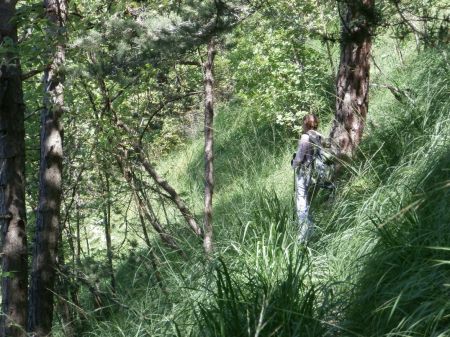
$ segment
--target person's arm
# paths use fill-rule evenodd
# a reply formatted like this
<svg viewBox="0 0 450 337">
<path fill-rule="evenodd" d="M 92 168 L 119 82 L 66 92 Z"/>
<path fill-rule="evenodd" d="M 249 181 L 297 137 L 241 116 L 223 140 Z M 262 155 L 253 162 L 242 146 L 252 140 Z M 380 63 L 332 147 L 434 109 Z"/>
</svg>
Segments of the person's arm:
<svg viewBox="0 0 450 337">
<path fill-rule="evenodd" d="M 309 136 L 306 134 L 302 134 L 301 138 L 299 140 L 298 145 L 298 149 L 296 153 L 296 155 L 292 162 L 292 167 L 295 168 L 299 166 L 303 161 L 309 147 Z"/>
</svg>

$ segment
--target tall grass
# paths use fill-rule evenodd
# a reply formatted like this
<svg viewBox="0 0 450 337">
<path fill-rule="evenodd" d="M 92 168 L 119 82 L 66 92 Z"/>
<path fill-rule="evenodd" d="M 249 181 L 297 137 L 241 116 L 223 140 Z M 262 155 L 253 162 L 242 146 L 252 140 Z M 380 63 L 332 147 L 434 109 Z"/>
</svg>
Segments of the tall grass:
<svg viewBox="0 0 450 337">
<path fill-rule="evenodd" d="M 449 202 L 450 132 L 450 72 L 447 60 L 444 53 L 429 52 L 421 55 L 406 69 L 398 73 L 391 74 L 402 87 L 411 89 L 414 101 L 398 102 L 380 95 L 380 102 L 375 94 L 372 103 L 370 129 L 361 150 L 360 160 L 354 163 L 346 185 L 341 187 L 330 215 L 323 220 L 324 234 L 318 246 L 320 252 L 316 261 L 316 270 L 325 278 L 332 278 L 344 282 L 336 299 L 348 297 L 348 309 L 341 319 L 347 329 L 363 336 L 446 336 L 450 333 L 448 301 L 443 299 L 449 296 L 448 281 L 450 274 L 447 263 L 450 240 L 448 228 L 450 221 Z"/>
<path fill-rule="evenodd" d="M 295 229 L 291 221 L 291 211 L 281 205 L 275 194 L 267 194 L 261 197 L 259 206 L 253 215 L 253 219 L 245 227 L 241 242 L 242 246 L 240 256 L 234 256 L 228 264 L 221 259 L 215 270 L 214 284 L 204 302 L 200 303 L 197 318 L 199 329 L 199 335 L 204 336 L 316 336 L 323 335 L 325 330 L 322 321 L 324 313 L 324 305 L 318 305 L 323 289 L 317 288 L 311 281 L 311 271 L 308 251 L 304 247 L 295 243 Z"/>
<path fill-rule="evenodd" d="M 127 304 L 128 309 L 119 309 L 106 320 L 90 320 L 89 336 L 308 336 L 450 336 L 450 230 L 450 76 L 449 63 L 445 53 L 433 50 L 411 58 L 407 67 L 377 76 L 377 82 L 393 83 L 410 94 L 411 100 L 398 101 L 383 87 L 372 88 L 368 126 L 358 157 L 352 162 L 334 194 L 321 191 L 316 194 L 312 207 L 316 231 L 308 247 L 296 243 L 296 224 L 293 220 L 292 179 L 289 161 L 296 139 L 278 127 L 260 123 L 252 117 L 251 110 L 235 103 L 221 108 L 216 125 L 216 159 L 217 188 L 215 196 L 215 224 L 216 254 L 212 260 L 205 259 L 196 244 L 186 239 L 183 247 L 189 250 L 189 260 L 183 260 L 157 247 L 159 269 L 165 290 L 161 289 L 145 251 L 136 251 L 134 256 L 125 262 L 118 276 L 120 301 Z M 182 151 L 160 163 L 160 167 L 190 198 L 189 202 L 200 215 L 202 207 L 202 140 L 195 140 Z"/>
</svg>

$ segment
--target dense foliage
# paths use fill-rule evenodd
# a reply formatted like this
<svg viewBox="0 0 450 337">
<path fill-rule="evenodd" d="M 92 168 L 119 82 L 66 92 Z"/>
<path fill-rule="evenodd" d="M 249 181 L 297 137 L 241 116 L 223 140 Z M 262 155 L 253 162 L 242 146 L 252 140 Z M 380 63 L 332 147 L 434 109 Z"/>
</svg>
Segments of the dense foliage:
<svg viewBox="0 0 450 337">
<path fill-rule="evenodd" d="M 35 233 L 36 211 L 39 207 L 40 113 L 43 108 L 43 73 L 56 45 L 64 38 L 65 63 L 57 75 L 64 79 L 64 148 L 62 204 L 56 274 L 53 336 L 445 336 L 449 334 L 449 222 L 450 76 L 448 23 L 450 10 L 446 0 L 377 1 L 369 21 L 373 29 L 368 119 L 363 139 L 353 160 L 344 162 L 335 191 L 313 190 L 312 209 L 316 232 L 307 246 L 297 243 L 290 162 L 304 115 L 315 112 L 321 119 L 320 132 L 328 135 L 335 111 L 335 78 L 340 62 L 341 24 L 345 1 L 243 1 L 93 1 L 77 0 L 69 2 L 68 25 L 60 30 L 58 39 L 49 38 L 48 20 L 41 4 L 27 0 L 17 4 L 15 20 L 20 35 L 17 49 L 6 40 L 0 46 L 0 58 L 14 49 L 20 57 L 25 107 L 27 237 L 32 244 Z M 204 172 L 203 105 L 207 44 L 213 38 L 217 45 L 215 64 L 215 135 L 214 254 L 205 254 L 188 218 L 203 224 Z"/>
</svg>

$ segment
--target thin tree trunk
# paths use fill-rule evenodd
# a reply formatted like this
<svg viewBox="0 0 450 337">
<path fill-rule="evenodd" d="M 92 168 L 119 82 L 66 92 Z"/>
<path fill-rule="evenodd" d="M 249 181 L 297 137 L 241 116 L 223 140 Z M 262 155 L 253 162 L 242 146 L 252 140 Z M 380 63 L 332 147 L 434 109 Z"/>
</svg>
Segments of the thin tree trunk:
<svg viewBox="0 0 450 337">
<path fill-rule="evenodd" d="M 146 244 L 150 249 L 151 247 L 151 243 L 150 238 L 148 234 L 147 227 L 146 225 L 142 207 L 141 204 L 142 201 L 137 194 L 138 193 L 134 191 L 133 193 L 135 200 L 136 203 L 138 207 L 138 213 L 144 237 L 144 240 Z"/>
<path fill-rule="evenodd" d="M 395 44 L 397 55 L 398 53 L 399 59 L 400 61 L 402 66 L 404 66 L 405 65 L 403 55 L 399 45 L 400 41 L 399 43 L 398 39 L 395 39 Z"/>
<path fill-rule="evenodd" d="M 67 241 L 69 244 L 69 251 L 71 254 L 71 265 L 65 264 L 65 250 L 62 248 L 58 249 L 58 259 L 57 264 L 58 272 L 55 287 L 56 292 L 58 295 L 56 301 L 56 310 L 60 317 L 60 322 L 62 326 L 65 337 L 72 337 L 78 335 L 76 330 L 79 322 L 84 317 L 79 317 L 74 307 L 79 306 L 78 299 L 78 292 L 79 288 L 76 284 L 75 280 L 71 280 L 66 271 L 70 268 L 74 271 L 70 274 L 75 274 L 80 265 L 80 260 L 79 256 L 80 252 L 80 216 L 77 191 L 75 187 L 72 196 L 72 201 L 65 208 L 65 216 L 62 216 L 59 238 L 59 243 L 63 244 L 63 229 L 67 230 Z M 76 224 L 76 245 L 75 245 L 72 231 L 70 228 L 70 213 L 71 205 L 76 202 L 76 214 L 75 218 Z"/>
<path fill-rule="evenodd" d="M 330 77 L 331 79 L 334 75 L 336 70 L 335 69 L 334 60 L 333 62 L 333 57 L 329 40 L 328 39 L 326 40 L 325 41 L 327 52 L 328 58 L 330 63 L 330 67 L 331 73 Z"/>
<path fill-rule="evenodd" d="M 44 5 L 49 23 L 47 34 L 50 41 L 56 40 L 53 58 L 44 75 L 44 108 L 41 115 L 41 152 L 39 178 L 39 202 L 36 218 L 36 234 L 33 252 L 33 261 L 30 294 L 28 329 L 34 336 L 48 336 L 51 332 L 53 316 L 53 295 L 55 279 L 55 272 L 60 225 L 60 214 L 62 191 L 62 162 L 63 156 L 62 133 L 62 126 L 60 120 L 64 107 L 63 85 L 64 77 L 62 69 L 65 62 L 64 28 L 67 20 L 67 5 L 66 0 L 44 0 Z"/>
<path fill-rule="evenodd" d="M 60 322 L 62 326 L 64 333 L 64 337 L 71 337 L 75 335 L 73 324 L 74 320 L 74 316 L 70 306 L 66 298 L 69 298 L 70 294 L 69 289 L 69 284 L 62 275 L 61 269 L 65 269 L 65 260 L 64 249 L 58 249 L 58 267 L 59 271 L 55 287 L 55 291 L 58 295 L 56 299 L 56 311 L 60 318 Z M 60 231 L 60 237 L 59 239 L 62 243 L 62 236 Z M 72 249 L 72 256 L 74 256 L 74 252 Z"/>
<path fill-rule="evenodd" d="M 111 235 L 111 203 L 110 186 L 109 179 L 107 175 L 105 175 L 104 180 L 105 184 L 105 188 L 104 193 L 105 193 L 106 205 L 103 206 L 104 221 L 105 231 L 105 236 L 107 252 L 108 266 L 110 277 L 110 283 L 112 292 L 115 293 L 116 291 L 116 284 L 113 265 L 113 255 Z M 101 179 L 101 180 L 103 184 L 103 179 Z"/>
<path fill-rule="evenodd" d="M 81 264 L 81 243 L 80 224 L 80 206 L 79 201 L 77 196 L 76 205 L 76 252 L 75 263 L 76 261 L 76 266 L 80 266 Z"/>
<path fill-rule="evenodd" d="M 143 216 L 143 219 L 147 219 L 155 230 L 159 235 L 162 241 L 169 247 L 179 252 L 182 256 L 184 254 L 173 238 L 163 227 L 161 224 L 152 213 L 149 203 L 144 203 L 144 201 L 139 194 L 140 187 L 138 185 L 135 179 L 133 177 L 133 184 L 132 188 L 133 188 L 136 201 L 138 208 L 139 214 Z M 146 230 L 146 226 L 143 226 L 143 231 L 147 241 L 149 242 L 148 235 Z"/>
<path fill-rule="evenodd" d="M 154 229 L 159 235 L 162 241 L 169 247 L 177 251 L 182 255 L 184 255 L 181 249 L 173 238 L 164 228 L 155 216 L 151 215 L 151 205 L 149 205 L 149 201 L 144 199 L 140 194 L 142 191 L 141 181 L 133 174 L 129 166 L 127 165 L 126 160 L 129 159 L 125 151 L 123 151 L 121 155 L 115 156 L 119 167 L 122 172 L 125 179 L 132 190 L 135 201 L 137 207 L 145 242 L 150 248 L 151 246 L 150 237 L 149 237 L 145 221 L 145 219 L 151 224 Z"/>
<path fill-rule="evenodd" d="M 176 191 L 169 183 L 158 174 L 153 166 L 146 158 L 143 150 L 139 143 L 132 146 L 133 150 L 136 152 L 138 161 L 139 161 L 150 176 L 162 189 L 168 193 L 169 199 L 173 202 L 196 235 L 203 237 L 202 229 L 199 227 L 192 213 Z M 120 121 L 112 106 L 112 101 L 109 94 L 109 91 L 102 77 L 97 80 L 102 93 L 104 106 L 102 111 L 106 112 L 107 111 L 112 114 L 112 121 L 113 125 L 125 131 L 131 137 L 137 133 L 121 120 Z M 96 63 L 94 59 L 93 63 Z"/>
<path fill-rule="evenodd" d="M 70 337 L 70 332 L 66 329 L 66 325 L 68 328 L 72 319 L 70 316 L 70 309 L 67 303 L 63 298 L 67 292 L 67 288 L 66 284 L 62 280 L 61 274 L 59 271 L 65 267 L 65 252 L 63 247 L 62 249 L 58 249 L 57 255 L 57 260 L 56 264 L 58 269 L 58 273 L 56 275 L 54 290 L 57 295 L 55 304 L 56 310 L 56 314 L 62 327 L 65 332 L 65 336 Z M 58 242 L 62 244 L 62 230 L 60 229 L 58 232 Z M 74 256 L 73 243 L 69 245 L 71 253 L 72 251 L 72 256 Z M 70 221 L 70 217 L 66 217 L 66 221 L 67 225 Z M 70 233 L 70 227 L 68 227 L 69 235 Z M 65 226 L 61 224 L 61 227 Z"/>
<path fill-rule="evenodd" d="M 0 198 L 1 252 L 2 270 L 3 274 L 1 278 L 2 294 L 2 315 L 0 321 L 0 337 L 7 337 L 26 336 L 27 309 L 27 283 L 28 279 L 27 266 L 27 244 L 25 227 L 26 223 L 25 194 L 25 179 L 24 108 L 21 77 L 21 70 L 18 55 L 12 51 L 2 55 L 2 60 L 0 68 Z M 0 43 L 3 44 L 7 40 L 17 43 L 17 30 L 14 22 L 15 6 L 17 1 L 0 0 Z"/>
<path fill-rule="evenodd" d="M 63 217 L 61 216 L 60 224 L 58 232 L 58 248 L 61 244 L 61 249 L 58 249 L 57 256 L 56 269 L 58 270 L 62 268 L 60 267 L 65 265 L 63 239 L 64 229 L 67 237 L 66 243 L 67 242 L 71 256 L 72 263 L 74 266 L 75 258 L 75 247 L 73 237 L 72 229 L 70 223 L 71 217 L 67 216 Z M 64 223 L 62 222 L 62 218 L 64 218 Z"/>
<path fill-rule="evenodd" d="M 161 274 L 159 270 L 156 257 L 151 244 L 150 240 L 148 236 L 145 231 L 144 236 L 147 247 L 149 248 L 149 255 L 150 262 L 155 273 L 155 277 L 162 291 L 166 294 L 167 292 L 165 288 Z M 140 209 L 139 211 L 139 217 L 141 224 L 142 228 L 146 227 L 144 216 L 142 214 Z"/>
<path fill-rule="evenodd" d="M 336 109 L 334 122 L 331 134 L 333 152 L 339 157 L 344 158 L 353 156 L 357 147 L 361 140 L 368 108 L 368 100 L 370 65 L 372 21 L 374 13 L 374 0 L 362 0 L 354 1 L 348 0 L 344 6 L 346 11 L 341 17 L 341 55 L 336 84 Z"/>
<path fill-rule="evenodd" d="M 202 230 L 198 225 L 192 214 L 184 202 L 174 188 L 164 179 L 158 174 L 154 168 L 150 163 L 145 157 L 142 150 L 138 145 L 133 148 L 137 151 L 137 157 L 146 171 L 161 188 L 166 192 L 167 192 L 170 199 L 177 207 L 195 234 L 199 236 L 203 236 Z"/>
<path fill-rule="evenodd" d="M 90 256 L 90 251 L 91 253 L 90 248 L 89 239 L 87 231 L 86 226 L 84 226 L 84 234 L 86 246 L 86 253 L 89 258 Z"/>
<path fill-rule="evenodd" d="M 214 66 L 214 59 L 216 51 L 214 37 L 209 41 L 208 46 L 207 59 L 204 65 L 204 87 L 205 95 L 204 99 L 205 111 L 205 120 L 204 124 L 205 136 L 205 147 L 204 151 L 205 163 L 205 181 L 204 218 L 204 239 L 203 243 L 204 249 L 207 254 L 211 253 L 213 249 L 213 211 L 212 204 L 214 185 L 213 162 L 214 158 L 213 147 L 213 130 L 214 108 L 214 78 L 213 74 Z"/>
</svg>

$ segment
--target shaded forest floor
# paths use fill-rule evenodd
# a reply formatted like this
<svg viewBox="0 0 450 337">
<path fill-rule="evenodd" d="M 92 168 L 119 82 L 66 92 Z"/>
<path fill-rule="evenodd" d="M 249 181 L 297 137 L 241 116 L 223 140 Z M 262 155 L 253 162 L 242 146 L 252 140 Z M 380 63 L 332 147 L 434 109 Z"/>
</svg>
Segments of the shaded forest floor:
<svg viewBox="0 0 450 337">
<path fill-rule="evenodd" d="M 412 336 L 448 336 L 450 332 L 450 230 L 450 65 L 446 50 L 412 52 L 402 67 L 398 58 L 389 54 L 387 46 L 382 53 L 374 55 L 380 70 L 374 66 L 367 128 L 358 158 L 347 166 L 335 194 L 320 190 L 314 196 L 312 212 L 317 229 L 307 248 L 296 243 L 296 225 L 293 219 L 293 178 L 289 162 L 296 145 L 297 135 L 274 123 L 262 122 L 256 108 L 242 105 L 238 99 L 221 103 L 216 120 L 214 222 L 216 255 L 211 262 L 204 258 L 200 243 L 177 223 L 173 223 L 172 231 L 189 258 L 183 259 L 154 242 L 161 283 L 157 280 L 148 249 L 136 248 L 117 270 L 118 298 L 126 307 L 115 306 L 85 323 L 85 336 Z M 200 136 L 163 160 L 157 168 L 180 190 L 201 219 L 203 203 L 203 140 Z M 385 85 L 400 89 L 404 94 L 396 98 Z M 321 128 L 326 135 L 329 126 L 325 121 Z"/>
</svg>

